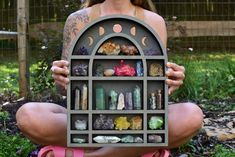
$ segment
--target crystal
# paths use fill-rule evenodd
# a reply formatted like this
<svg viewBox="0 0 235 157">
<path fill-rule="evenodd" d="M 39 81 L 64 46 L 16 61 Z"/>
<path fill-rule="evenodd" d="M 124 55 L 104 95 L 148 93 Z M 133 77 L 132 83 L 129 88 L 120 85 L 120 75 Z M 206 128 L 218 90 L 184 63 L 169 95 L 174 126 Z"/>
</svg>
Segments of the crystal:
<svg viewBox="0 0 235 157">
<path fill-rule="evenodd" d="M 80 104 L 80 90 L 77 86 L 75 89 L 75 110 L 80 110 L 81 109 Z"/>
<path fill-rule="evenodd" d="M 135 143 L 143 143 L 143 139 L 140 137 L 135 137 L 134 140 Z"/>
<path fill-rule="evenodd" d="M 107 42 L 105 43 L 99 48 L 98 53 L 108 55 L 118 55 L 120 52 L 120 45 L 116 44 L 112 42 Z"/>
<path fill-rule="evenodd" d="M 122 137 L 121 140 L 122 143 L 134 143 L 134 137 L 129 135 Z"/>
<path fill-rule="evenodd" d="M 80 64 L 73 66 L 72 71 L 73 75 L 76 76 L 88 76 L 88 65 L 86 64 Z"/>
<path fill-rule="evenodd" d="M 103 71 L 104 69 L 102 65 L 100 64 L 95 64 L 95 69 L 94 67 L 95 71 L 95 76 L 98 77 L 102 77 L 103 75 Z"/>
<path fill-rule="evenodd" d="M 104 72 L 105 77 L 106 76 L 110 76 L 109 77 L 114 75 L 115 71 L 112 69 L 106 69 Z"/>
<path fill-rule="evenodd" d="M 86 84 L 83 85 L 82 93 L 81 108 L 83 110 L 87 110 L 88 108 L 88 89 Z"/>
<path fill-rule="evenodd" d="M 99 87 L 97 88 L 96 89 L 96 110 L 105 110 L 105 93 L 104 88 L 100 87 Z"/>
<path fill-rule="evenodd" d="M 163 76 L 163 69 L 161 65 L 157 63 L 152 63 L 151 65 L 150 63 L 149 76 L 155 77 L 158 76 Z"/>
<path fill-rule="evenodd" d="M 157 109 L 160 109 L 158 110 L 162 109 L 162 95 L 161 90 L 158 90 L 157 99 Z"/>
<path fill-rule="evenodd" d="M 78 130 L 87 130 L 87 121 L 85 120 L 76 120 L 75 123 L 75 128 Z"/>
<path fill-rule="evenodd" d="M 127 121 L 127 117 L 117 117 L 115 120 L 114 125 L 115 123 L 115 129 L 118 130 L 126 130 L 130 127 L 130 123 Z"/>
<path fill-rule="evenodd" d="M 88 55 L 88 49 L 87 51 L 86 47 L 83 46 L 79 48 L 78 51 L 78 55 Z"/>
<path fill-rule="evenodd" d="M 143 70 L 142 62 L 141 61 L 137 61 L 136 66 L 136 73 L 138 77 L 142 77 L 144 75 Z"/>
<path fill-rule="evenodd" d="M 150 108 L 151 110 L 155 110 L 157 107 L 156 102 L 156 98 L 155 93 L 151 93 L 151 97 L 149 98 Z"/>
<path fill-rule="evenodd" d="M 113 136 L 97 136 L 93 138 L 94 141 L 101 144 L 114 143 L 118 143 L 121 139 L 119 137 Z"/>
<path fill-rule="evenodd" d="M 130 128 L 130 129 L 135 130 L 142 130 L 142 118 L 139 116 L 134 116 L 136 117 L 132 117 L 130 121 L 130 125 L 131 123 Z"/>
<path fill-rule="evenodd" d="M 161 136 L 157 135 L 148 135 L 148 142 L 151 143 L 161 143 L 163 140 Z"/>
<path fill-rule="evenodd" d="M 152 116 L 149 121 L 148 124 L 149 124 L 149 128 L 153 130 L 159 129 L 162 128 L 163 124 L 163 118 L 159 116 Z"/>
<path fill-rule="evenodd" d="M 73 142 L 76 143 L 83 144 L 81 143 L 86 143 L 86 139 L 82 138 L 73 138 Z"/>
<path fill-rule="evenodd" d="M 133 93 L 134 105 L 134 109 L 136 110 L 140 110 L 141 108 L 141 95 L 139 86 L 136 86 L 134 89 Z"/>
<path fill-rule="evenodd" d="M 127 55 L 133 55 L 138 54 L 138 51 L 136 47 L 131 45 L 122 45 L 121 48 L 121 52 L 122 52 Z"/>
<path fill-rule="evenodd" d="M 112 118 L 108 117 L 107 117 L 104 115 L 98 115 L 100 116 L 96 118 L 93 125 L 94 129 L 101 130 L 110 130 L 114 129 L 114 123 Z"/>
<path fill-rule="evenodd" d="M 118 101 L 117 110 L 123 110 L 125 108 L 125 104 L 124 97 L 123 93 L 120 93 L 119 96 Z"/>
<path fill-rule="evenodd" d="M 133 104 L 132 97 L 132 93 L 131 92 L 127 92 L 126 95 L 125 108 L 127 110 L 133 110 Z"/>
<path fill-rule="evenodd" d="M 109 94 L 109 109 L 112 110 L 116 110 L 117 108 L 117 103 L 118 93 L 116 91 L 112 90 L 111 90 Z"/>
<path fill-rule="evenodd" d="M 125 64 L 123 59 L 122 61 L 121 59 L 120 63 L 120 67 L 118 66 L 114 66 L 115 75 L 118 76 L 135 76 L 136 74 L 135 69 L 129 65 Z"/>
</svg>

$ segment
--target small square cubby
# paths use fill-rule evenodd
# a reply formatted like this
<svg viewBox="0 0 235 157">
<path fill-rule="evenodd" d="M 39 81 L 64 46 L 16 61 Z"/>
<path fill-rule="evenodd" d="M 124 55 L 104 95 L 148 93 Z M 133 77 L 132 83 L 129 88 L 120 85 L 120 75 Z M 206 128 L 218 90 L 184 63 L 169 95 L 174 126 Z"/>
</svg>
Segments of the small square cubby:
<svg viewBox="0 0 235 157">
<path fill-rule="evenodd" d="M 147 76 L 150 77 L 164 77 L 165 75 L 165 64 L 164 60 L 154 60 L 148 59 L 147 62 Z"/>
<path fill-rule="evenodd" d="M 140 53 L 136 46 L 131 41 L 126 38 L 122 37 L 113 37 L 103 42 L 99 48 L 96 53 L 96 55 L 101 55 L 118 56 L 139 56 L 140 54 Z"/>
<path fill-rule="evenodd" d="M 89 105 L 89 92 L 88 81 L 71 81 L 71 87 L 70 91 L 71 89 L 70 96 L 71 106 L 71 110 L 88 110 L 89 106 L 88 103 Z"/>
<path fill-rule="evenodd" d="M 147 143 L 154 143 L 152 144 L 161 143 L 165 143 L 165 134 L 147 134 Z"/>
<path fill-rule="evenodd" d="M 93 76 L 96 77 L 143 77 L 144 75 L 143 67 L 143 63 L 142 60 L 138 59 L 95 59 L 93 63 Z"/>
<path fill-rule="evenodd" d="M 125 144 L 136 144 L 134 145 L 144 143 L 144 139 L 143 134 L 93 134 L 92 137 L 92 141 L 93 143 L 104 144 L 116 144 L 120 143 Z"/>
<path fill-rule="evenodd" d="M 89 135 L 87 134 L 72 134 L 71 137 L 71 143 L 74 144 L 85 144 L 89 142 Z"/>
<path fill-rule="evenodd" d="M 92 92 L 93 96 L 93 110 L 142 110 L 143 108 L 143 81 L 141 80 L 125 81 L 127 80 L 112 80 L 108 81 L 96 80 L 97 81 L 93 81 L 93 88 Z"/>
<path fill-rule="evenodd" d="M 71 76 L 76 77 L 85 77 L 89 76 L 89 60 L 85 59 L 80 59 L 76 60 L 72 60 L 70 67 L 71 75 Z"/>
<path fill-rule="evenodd" d="M 92 117 L 92 129 L 95 130 L 109 130 L 126 131 L 130 130 L 132 131 L 143 130 L 144 126 L 143 118 L 143 114 L 93 114 Z"/>
<path fill-rule="evenodd" d="M 164 87 L 165 82 L 163 81 L 148 80 L 147 83 L 147 109 L 150 110 L 164 110 L 165 108 L 165 85 Z"/>
<path fill-rule="evenodd" d="M 71 130 L 82 131 L 88 131 L 89 129 L 89 121 L 88 114 L 71 114 L 71 125 L 70 123 L 71 127 Z"/>
<path fill-rule="evenodd" d="M 147 114 L 147 129 L 150 130 L 165 130 L 165 114 Z"/>
</svg>

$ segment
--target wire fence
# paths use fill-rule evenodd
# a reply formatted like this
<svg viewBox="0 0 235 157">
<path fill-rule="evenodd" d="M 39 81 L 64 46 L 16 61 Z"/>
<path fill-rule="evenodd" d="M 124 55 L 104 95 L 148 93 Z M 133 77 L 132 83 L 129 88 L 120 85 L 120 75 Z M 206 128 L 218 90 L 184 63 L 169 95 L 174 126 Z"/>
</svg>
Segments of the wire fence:
<svg viewBox="0 0 235 157">
<path fill-rule="evenodd" d="M 167 22 L 168 32 L 169 37 L 168 46 L 170 51 L 184 51 L 190 48 L 196 51 L 201 51 L 210 52 L 214 51 L 225 52 L 234 52 L 235 46 L 235 0 L 176 0 L 153 0 L 159 14 L 163 16 Z M 29 28 L 30 46 L 31 50 L 36 49 L 44 48 L 49 41 L 56 39 L 62 41 L 61 33 L 63 32 L 63 26 L 67 16 L 74 11 L 78 10 L 81 2 L 78 0 L 29 0 Z M 1 0 L 0 5 L 0 56 L 16 54 L 17 50 L 17 42 L 16 38 L 2 34 L 6 32 L 17 32 L 17 0 Z"/>
</svg>

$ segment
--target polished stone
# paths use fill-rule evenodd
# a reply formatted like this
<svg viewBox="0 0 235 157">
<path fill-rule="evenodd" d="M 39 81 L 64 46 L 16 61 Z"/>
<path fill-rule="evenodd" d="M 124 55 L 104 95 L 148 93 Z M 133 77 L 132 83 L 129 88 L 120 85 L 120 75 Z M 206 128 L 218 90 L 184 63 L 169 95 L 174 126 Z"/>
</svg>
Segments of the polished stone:
<svg viewBox="0 0 235 157">
<path fill-rule="evenodd" d="M 149 124 L 149 128 L 153 130 L 160 129 L 162 128 L 163 124 L 163 118 L 159 116 L 152 116 L 149 121 L 148 124 Z"/>
<path fill-rule="evenodd" d="M 127 117 L 117 117 L 115 120 L 114 125 L 115 123 L 115 129 L 118 130 L 126 130 L 130 127 L 130 123 L 127 121 Z"/>
<path fill-rule="evenodd" d="M 118 93 L 116 92 L 117 91 L 111 90 L 109 94 L 109 110 L 116 110 L 117 109 L 117 105 Z"/>
<path fill-rule="evenodd" d="M 162 143 L 163 141 L 162 137 L 158 135 L 148 135 L 148 142 L 151 143 Z"/>
<path fill-rule="evenodd" d="M 75 128 L 78 130 L 87 130 L 87 121 L 85 120 L 76 120 L 75 123 Z"/>
<path fill-rule="evenodd" d="M 109 144 L 115 143 L 117 143 L 122 140 L 118 137 L 114 136 L 97 136 L 93 138 L 94 141 L 101 144 L 106 144 L 111 143 Z"/>
<path fill-rule="evenodd" d="M 72 68 L 72 74 L 75 76 L 88 76 L 88 65 L 86 64 L 77 64 L 79 65 L 74 65 Z"/>
<path fill-rule="evenodd" d="M 142 108 L 141 103 L 141 98 L 142 100 L 141 95 L 141 91 L 139 86 L 136 86 L 134 89 L 133 93 L 134 107 L 135 110 L 140 110 Z"/>
<path fill-rule="evenodd" d="M 125 101 L 123 93 L 120 93 L 118 99 L 117 110 L 123 110 L 125 107 Z"/>
<path fill-rule="evenodd" d="M 139 116 L 134 116 L 136 117 L 132 117 L 130 121 L 130 125 L 131 123 L 130 128 L 130 129 L 135 130 L 142 130 L 142 118 Z"/>
</svg>

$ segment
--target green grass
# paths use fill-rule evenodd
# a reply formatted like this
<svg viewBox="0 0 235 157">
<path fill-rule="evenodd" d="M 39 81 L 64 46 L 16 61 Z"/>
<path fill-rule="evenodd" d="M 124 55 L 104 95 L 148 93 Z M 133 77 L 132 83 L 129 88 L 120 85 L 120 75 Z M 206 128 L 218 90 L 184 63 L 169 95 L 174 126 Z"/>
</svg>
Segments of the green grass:
<svg viewBox="0 0 235 157">
<path fill-rule="evenodd" d="M 18 135 L 8 135 L 4 132 L 2 131 L 0 131 L 0 157 L 26 157 L 35 147 L 29 140 L 24 138 L 17 134 Z"/>
<path fill-rule="evenodd" d="M 186 70 L 186 78 L 184 81 L 184 85 L 178 90 L 175 93 L 171 98 L 175 101 L 188 100 L 202 101 L 203 100 L 219 100 L 230 99 L 235 97 L 235 54 L 219 53 L 206 53 L 188 52 L 190 53 L 173 54 L 169 54 L 169 60 L 178 64 L 185 66 Z M 18 93 L 18 67 L 17 58 L 8 57 L 3 59 L 0 64 L 0 93 L 4 90 L 12 90 Z M 31 77 L 31 86 L 37 77 L 34 72 L 38 68 L 37 57 L 31 57 L 31 65 L 30 70 L 33 77 Z M 44 89 L 39 84 L 36 88 Z M 41 81 L 47 78 L 42 77 Z M 42 75 L 46 76 L 50 77 L 50 75 Z"/>
<path fill-rule="evenodd" d="M 186 70 L 186 77 L 184 81 L 184 85 L 177 91 L 175 93 L 172 97 L 173 100 L 180 100 L 184 99 L 201 101 L 205 99 L 208 100 L 219 100 L 235 98 L 235 54 L 217 53 L 211 54 L 213 53 L 205 53 L 201 54 L 195 53 L 185 53 L 183 54 L 174 54 L 170 55 L 170 61 L 171 61 L 184 66 Z"/>
</svg>

